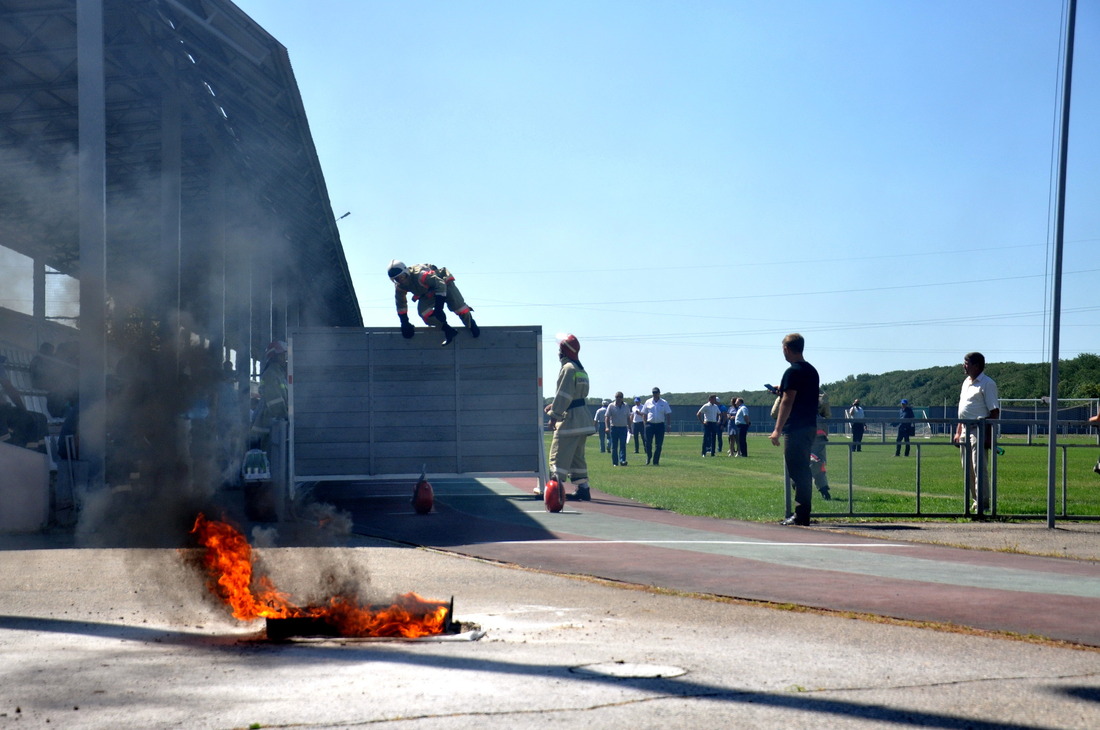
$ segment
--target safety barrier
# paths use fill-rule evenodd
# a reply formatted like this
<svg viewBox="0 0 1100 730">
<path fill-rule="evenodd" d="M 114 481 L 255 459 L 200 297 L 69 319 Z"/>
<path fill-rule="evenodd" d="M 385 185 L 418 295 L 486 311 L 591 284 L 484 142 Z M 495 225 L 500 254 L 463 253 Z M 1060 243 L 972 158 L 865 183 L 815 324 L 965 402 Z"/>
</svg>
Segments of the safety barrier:
<svg viewBox="0 0 1100 730">
<path fill-rule="evenodd" d="M 918 518 L 923 517 L 991 517 L 1017 519 L 1036 519 L 1049 517 L 1045 508 L 1041 513 L 1005 513 L 998 510 L 999 459 L 1005 455 L 1004 445 L 1015 451 L 1022 449 L 1049 450 L 1049 442 L 1040 442 L 1037 435 L 1046 430 L 1048 423 L 1029 419 L 1001 419 L 993 421 L 961 421 L 957 419 L 925 419 L 929 424 L 940 424 L 951 433 L 959 423 L 977 436 L 977 449 L 990 455 L 988 460 L 978 460 L 979 470 L 988 462 L 989 510 L 979 512 L 973 511 L 966 486 L 972 479 L 968 460 L 964 469 L 961 457 L 958 484 L 964 508 L 961 512 L 928 511 L 925 507 L 925 475 L 922 467 L 925 454 L 928 450 L 971 448 L 957 446 L 945 437 L 917 438 L 910 441 L 914 467 L 914 510 L 910 512 L 876 512 L 857 509 L 855 496 L 859 488 L 868 488 L 859 481 L 860 458 L 854 456 L 850 441 L 830 441 L 827 449 L 835 455 L 838 448 L 844 448 L 847 458 L 847 495 L 843 493 L 844 485 L 830 483 L 832 500 L 828 502 L 815 501 L 814 517 Z M 1100 520 L 1099 514 L 1073 513 L 1068 480 L 1070 451 L 1085 449 L 1095 451 L 1100 443 L 1100 435 L 1090 436 L 1093 443 L 1054 442 L 1059 454 L 1060 479 L 1057 485 L 1056 516 L 1062 519 L 1087 520 Z M 1001 441 L 999 431 L 1005 425 L 1025 426 L 1028 434 L 1026 441 Z M 896 449 L 897 442 L 880 439 L 861 442 L 865 450 Z M 889 419 L 830 419 L 829 424 L 844 426 L 853 423 L 885 423 Z M 1088 423 L 1080 421 L 1059 421 L 1056 428 L 1059 432 L 1068 428 L 1088 427 Z M 820 507 L 839 503 L 846 504 L 846 509 L 826 511 Z M 789 514 L 791 506 L 791 488 L 785 492 Z M 1046 481 L 1041 485 L 1046 494 Z M 992 426 L 988 431 L 983 425 Z"/>
</svg>

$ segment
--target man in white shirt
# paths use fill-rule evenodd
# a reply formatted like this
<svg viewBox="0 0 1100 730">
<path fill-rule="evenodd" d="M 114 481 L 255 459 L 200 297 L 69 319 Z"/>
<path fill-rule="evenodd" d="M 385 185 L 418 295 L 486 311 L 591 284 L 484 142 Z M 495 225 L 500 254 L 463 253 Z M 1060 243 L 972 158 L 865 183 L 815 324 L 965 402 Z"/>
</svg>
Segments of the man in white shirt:
<svg viewBox="0 0 1100 730">
<path fill-rule="evenodd" d="M 748 458 L 747 447 L 747 435 L 751 422 L 748 408 L 744 403 L 743 399 L 739 397 L 735 401 L 736 410 L 734 416 L 734 422 L 737 428 L 737 440 L 738 444 L 735 452 L 738 457 L 743 458 Z M 731 443 L 733 438 L 731 435 Z"/>
<path fill-rule="evenodd" d="M 635 396 L 631 410 L 632 421 L 631 426 L 631 434 L 634 444 L 635 454 L 639 454 L 639 445 L 644 441 L 645 419 L 645 415 L 642 400 Z"/>
<path fill-rule="evenodd" d="M 697 412 L 697 417 L 703 425 L 702 457 L 715 456 L 716 443 L 720 419 L 720 410 L 716 395 L 711 394 L 706 404 L 705 402 Z"/>
<path fill-rule="evenodd" d="M 661 392 L 659 388 L 654 387 L 652 391 L 652 397 L 646 401 L 643 407 L 646 422 L 645 429 L 645 448 L 647 456 L 646 465 L 659 466 L 665 432 L 667 428 L 671 426 L 672 409 L 669 403 L 661 398 Z"/>
<path fill-rule="evenodd" d="M 952 443 L 960 446 L 963 469 L 967 484 L 968 498 L 972 499 L 971 508 L 979 517 L 989 509 L 988 496 L 989 451 L 992 447 L 992 424 L 982 423 L 984 449 L 978 450 L 978 429 L 972 424 L 964 424 L 964 421 L 990 421 L 999 418 L 999 401 L 996 383 L 985 373 L 985 358 L 981 352 L 973 352 L 965 355 L 963 365 L 967 377 L 962 384 L 958 408 L 958 422 Z"/>
<path fill-rule="evenodd" d="M 626 447 L 626 441 L 631 419 L 631 406 L 624 401 L 623 394 L 620 390 L 615 395 L 615 400 L 607 408 L 605 419 L 609 435 L 609 449 L 611 453 L 613 466 L 627 466 Z"/>
<path fill-rule="evenodd" d="M 607 432 L 606 420 L 607 408 L 611 401 L 608 399 L 604 399 L 601 406 L 596 412 L 594 418 L 594 423 L 600 444 L 600 452 L 604 454 L 607 450 Z"/>
<path fill-rule="evenodd" d="M 850 447 L 850 451 L 859 453 L 862 449 L 862 442 L 865 430 L 865 425 L 862 421 L 865 417 L 865 413 L 860 404 L 860 400 L 858 398 L 853 401 L 852 405 L 846 412 L 846 417 L 851 420 L 859 419 L 861 421 L 851 423 L 852 435 L 852 441 Z"/>
</svg>

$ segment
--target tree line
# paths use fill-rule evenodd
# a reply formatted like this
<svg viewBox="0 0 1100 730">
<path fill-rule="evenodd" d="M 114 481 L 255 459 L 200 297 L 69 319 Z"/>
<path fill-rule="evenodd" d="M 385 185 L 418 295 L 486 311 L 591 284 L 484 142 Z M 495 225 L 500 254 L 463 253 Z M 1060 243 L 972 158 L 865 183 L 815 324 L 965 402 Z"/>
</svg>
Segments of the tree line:
<svg viewBox="0 0 1100 730">
<path fill-rule="evenodd" d="M 932 406 L 946 403 L 950 406 L 957 405 L 961 383 L 965 376 L 960 364 L 914 370 L 895 371 L 879 374 L 848 375 L 845 379 L 824 384 L 822 388 L 828 395 L 832 406 L 845 407 L 858 397 L 865 406 L 894 406 L 904 397 L 914 404 Z M 1036 399 L 1049 395 L 1050 365 L 1045 363 L 988 362 L 985 372 L 997 383 L 1000 397 L 1004 399 Z M 1100 355 L 1085 353 L 1072 359 L 1059 361 L 1059 398 L 1100 398 Z M 775 396 L 762 389 L 746 391 L 674 392 L 661 394 L 673 405 L 699 405 L 713 393 L 717 393 L 720 402 L 725 403 L 734 395 L 742 397 L 748 405 L 770 405 Z"/>
</svg>

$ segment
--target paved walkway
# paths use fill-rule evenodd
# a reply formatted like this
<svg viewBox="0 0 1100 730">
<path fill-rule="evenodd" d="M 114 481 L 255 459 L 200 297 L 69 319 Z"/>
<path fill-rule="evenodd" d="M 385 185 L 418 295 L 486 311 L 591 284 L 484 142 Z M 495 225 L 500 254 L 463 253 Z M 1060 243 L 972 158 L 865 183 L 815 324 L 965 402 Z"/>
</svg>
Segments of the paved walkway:
<svg viewBox="0 0 1100 730">
<path fill-rule="evenodd" d="M 950 624 L 1044 637 L 1100 647 L 1100 564 L 1091 561 L 966 549 L 846 534 L 823 528 L 790 528 L 777 525 L 681 516 L 594 491 L 591 503 L 568 503 L 563 513 L 549 514 L 529 492 L 534 480 L 446 479 L 435 482 L 436 508 L 430 515 L 415 515 L 410 504 L 411 484 L 386 482 L 321 485 L 318 496 L 352 512 L 357 533 L 555 572 L 585 575 L 682 591 Z"/>
</svg>

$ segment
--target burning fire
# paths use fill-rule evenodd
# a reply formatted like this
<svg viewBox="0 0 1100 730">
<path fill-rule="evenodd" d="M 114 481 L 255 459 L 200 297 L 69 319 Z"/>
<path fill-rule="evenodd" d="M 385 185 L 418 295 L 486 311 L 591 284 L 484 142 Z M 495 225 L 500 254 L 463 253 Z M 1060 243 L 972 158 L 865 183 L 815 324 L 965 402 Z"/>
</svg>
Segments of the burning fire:
<svg viewBox="0 0 1100 730">
<path fill-rule="evenodd" d="M 384 609 L 364 607 L 353 596 L 341 595 L 330 597 L 326 605 L 298 607 L 291 602 L 287 594 L 279 591 L 266 575 L 253 575 L 252 547 L 237 529 L 226 523 L 207 519 L 199 513 L 191 532 L 205 550 L 203 562 L 208 574 L 210 590 L 231 608 L 234 617 L 241 620 L 303 618 L 318 619 L 334 627 L 342 637 L 397 637 L 414 638 L 444 633 L 448 608 L 443 602 L 427 600 L 412 592 L 399 596 L 393 605 Z"/>
</svg>

